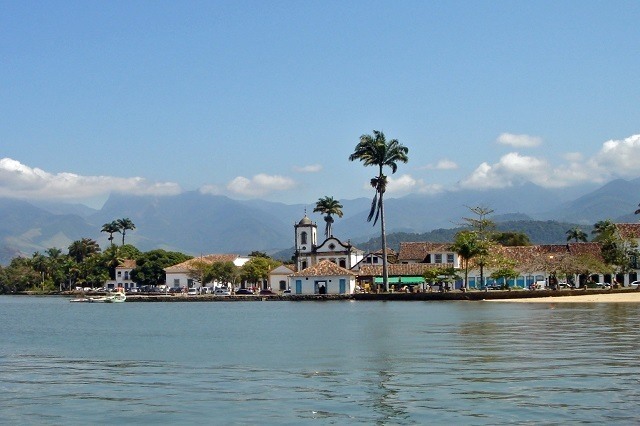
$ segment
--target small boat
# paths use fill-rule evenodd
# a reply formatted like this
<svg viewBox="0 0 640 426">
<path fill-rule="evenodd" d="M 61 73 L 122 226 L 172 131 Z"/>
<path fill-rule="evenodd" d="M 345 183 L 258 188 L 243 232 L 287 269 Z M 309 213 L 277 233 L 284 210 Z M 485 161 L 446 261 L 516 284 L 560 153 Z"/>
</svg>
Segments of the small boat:
<svg viewBox="0 0 640 426">
<path fill-rule="evenodd" d="M 104 296 L 90 297 L 86 297 L 71 299 L 70 302 L 83 303 L 120 303 L 126 301 L 126 295 L 123 288 L 119 287 L 116 293 L 111 295 Z"/>
</svg>

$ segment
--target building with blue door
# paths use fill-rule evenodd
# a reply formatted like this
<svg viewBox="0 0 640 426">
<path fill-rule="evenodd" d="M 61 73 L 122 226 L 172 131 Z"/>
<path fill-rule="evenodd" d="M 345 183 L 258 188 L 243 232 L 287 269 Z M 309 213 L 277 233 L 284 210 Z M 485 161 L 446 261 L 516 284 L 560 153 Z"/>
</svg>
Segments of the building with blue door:
<svg viewBox="0 0 640 426">
<path fill-rule="evenodd" d="M 289 284 L 292 294 L 306 295 L 329 294 L 333 295 L 344 294 L 352 294 L 355 292 L 356 280 L 356 274 L 348 269 L 340 267 L 330 260 L 322 260 L 315 265 L 294 273 L 289 276 Z"/>
</svg>

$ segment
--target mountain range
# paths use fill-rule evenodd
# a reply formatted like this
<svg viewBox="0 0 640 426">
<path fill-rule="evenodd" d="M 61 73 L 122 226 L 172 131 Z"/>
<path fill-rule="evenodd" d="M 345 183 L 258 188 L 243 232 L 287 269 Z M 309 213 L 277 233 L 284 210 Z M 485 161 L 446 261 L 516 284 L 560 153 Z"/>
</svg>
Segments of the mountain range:
<svg viewBox="0 0 640 426">
<path fill-rule="evenodd" d="M 0 198 L 0 264 L 4 264 L 17 255 L 27 255 L 53 247 L 66 250 L 70 243 L 84 237 L 96 239 L 104 249 L 107 245 L 107 235 L 99 232 L 103 224 L 126 217 L 132 220 L 137 229 L 126 233 L 126 241 L 144 251 L 160 248 L 197 255 L 203 253 L 247 253 L 256 250 L 272 253 L 289 248 L 293 245 L 294 226 L 305 214 L 318 223 L 318 234 L 324 233 L 324 222 L 321 215 L 312 212 L 314 205 L 288 204 L 258 200 L 236 200 L 223 196 L 214 196 L 192 191 L 173 196 L 140 196 L 112 194 L 101 209 L 92 209 L 84 205 L 40 202 Z M 616 222 L 635 222 L 639 218 L 633 214 L 640 199 L 640 178 L 632 180 L 614 180 L 598 188 L 584 189 L 583 193 L 576 196 L 564 191 L 546 189 L 529 183 L 519 186 L 481 191 L 449 191 L 434 195 L 414 195 L 385 199 L 387 233 L 425 233 L 433 230 L 457 228 L 464 217 L 473 217 L 468 207 L 481 205 L 494 210 L 492 218 L 497 222 L 514 221 L 555 221 L 567 226 L 572 224 L 589 227 L 599 220 L 611 219 Z M 366 221 L 371 199 L 342 200 L 344 218 L 335 218 L 333 233 L 343 241 L 350 240 L 356 245 L 379 236 L 379 228 Z M 562 231 L 555 242 L 563 242 L 565 237 Z M 530 236 L 533 242 L 538 242 L 535 236 Z"/>
</svg>

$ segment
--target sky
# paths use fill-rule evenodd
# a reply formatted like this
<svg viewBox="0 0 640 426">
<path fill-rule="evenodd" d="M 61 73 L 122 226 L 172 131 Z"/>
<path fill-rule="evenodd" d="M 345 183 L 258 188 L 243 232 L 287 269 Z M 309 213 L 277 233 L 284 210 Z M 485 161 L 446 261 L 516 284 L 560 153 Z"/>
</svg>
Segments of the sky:
<svg viewBox="0 0 640 426">
<path fill-rule="evenodd" d="M 387 197 L 512 186 L 528 181 L 547 188 L 567 188 L 640 177 L 640 2 L 634 1 L 279 1 L 14 1 L 0 0 L 0 197 L 78 202 L 98 206 L 111 193 L 171 195 L 186 191 L 289 203 L 313 203 L 324 195 L 344 200 L 374 195 L 369 183 L 377 169 L 347 160 L 362 135 L 378 130 L 409 148 L 409 162 L 390 175 Z"/>
</svg>

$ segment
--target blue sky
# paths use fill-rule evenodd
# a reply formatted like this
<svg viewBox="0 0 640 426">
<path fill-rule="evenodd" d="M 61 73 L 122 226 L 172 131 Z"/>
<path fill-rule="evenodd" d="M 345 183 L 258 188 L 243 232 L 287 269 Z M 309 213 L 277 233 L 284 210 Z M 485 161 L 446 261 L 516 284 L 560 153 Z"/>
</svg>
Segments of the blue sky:
<svg viewBox="0 0 640 426">
<path fill-rule="evenodd" d="M 389 184 L 389 196 L 474 188 L 491 188 L 531 181 L 544 187 L 569 187 L 640 176 L 640 2 L 627 1 L 432 1 L 32 1 L 0 1 L 0 196 L 98 202 L 112 191 L 139 194 L 172 194 L 187 190 L 292 203 L 312 203 L 326 194 L 341 199 L 372 196 L 368 183 L 375 170 L 347 160 L 362 134 L 378 130 L 408 146 L 410 163 L 401 165 Z"/>
</svg>

